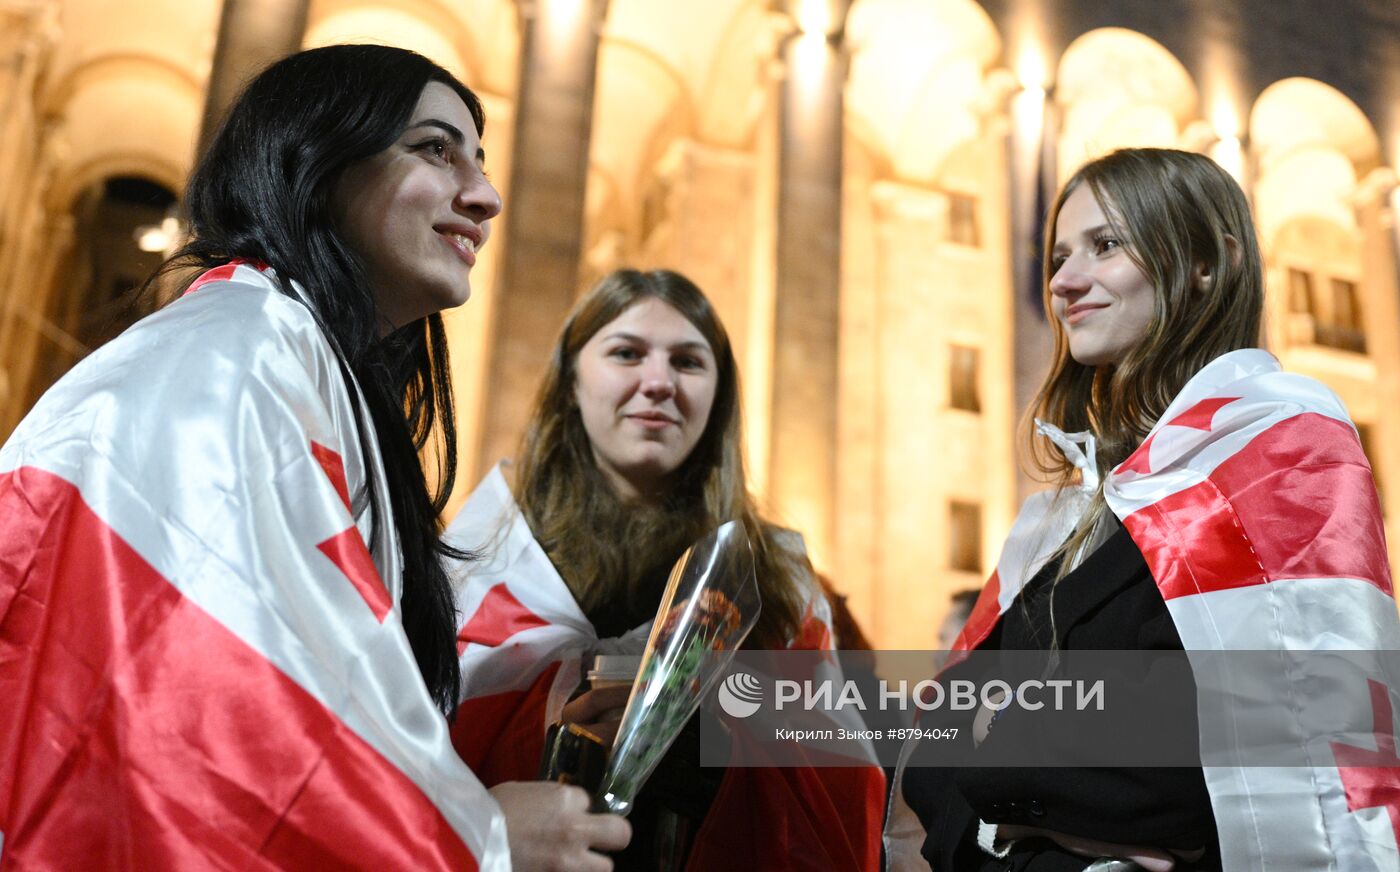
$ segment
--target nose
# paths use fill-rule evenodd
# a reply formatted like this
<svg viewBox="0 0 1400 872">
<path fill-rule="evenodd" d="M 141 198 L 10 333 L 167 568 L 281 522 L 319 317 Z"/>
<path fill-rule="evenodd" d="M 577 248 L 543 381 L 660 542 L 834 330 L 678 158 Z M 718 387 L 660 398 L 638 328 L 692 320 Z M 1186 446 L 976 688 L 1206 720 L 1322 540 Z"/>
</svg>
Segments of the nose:
<svg viewBox="0 0 1400 872">
<path fill-rule="evenodd" d="M 1073 258 L 1064 261 L 1050 278 L 1049 289 L 1052 295 L 1064 298 L 1071 298 L 1080 296 L 1091 288 L 1091 280 L 1077 266 Z"/>
<path fill-rule="evenodd" d="M 645 397 L 654 401 L 661 401 L 671 398 L 676 392 L 674 373 L 668 361 L 661 355 L 652 354 L 644 363 L 642 369 L 640 391 Z"/>
<path fill-rule="evenodd" d="M 455 207 L 475 222 L 480 224 L 498 215 L 503 207 L 501 197 L 489 180 L 480 170 L 468 174 L 462 184 L 454 201 Z"/>
</svg>

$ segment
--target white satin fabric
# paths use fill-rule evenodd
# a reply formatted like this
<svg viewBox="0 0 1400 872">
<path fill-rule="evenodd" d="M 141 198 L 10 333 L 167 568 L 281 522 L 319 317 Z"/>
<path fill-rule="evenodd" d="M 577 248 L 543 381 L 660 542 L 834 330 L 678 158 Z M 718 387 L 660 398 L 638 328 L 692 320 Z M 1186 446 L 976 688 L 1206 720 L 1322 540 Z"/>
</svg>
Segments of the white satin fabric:
<svg viewBox="0 0 1400 872">
<path fill-rule="evenodd" d="M 509 869 L 505 825 L 498 806 L 451 748 L 446 721 L 430 700 L 399 618 L 402 566 L 383 470 L 367 414 L 357 417 L 339 364 L 306 305 L 281 293 L 273 274 L 245 264 L 150 316 L 81 362 L 39 401 L 0 452 L 0 473 L 29 465 L 55 474 L 79 487 L 83 501 L 188 599 L 205 611 L 336 714 L 342 723 L 405 774 L 436 806 L 486 871 Z M 394 606 L 381 623 L 345 574 L 316 547 L 344 530 L 352 519 L 311 445 L 327 447 L 342 459 L 358 527 Z M 375 481 L 373 512 L 368 498 L 370 480 Z"/>
<path fill-rule="evenodd" d="M 1281 671 L 1272 687 L 1256 687 L 1251 718 L 1268 709 L 1292 729 L 1312 765 L 1289 767 L 1214 766 L 1203 769 L 1220 833 L 1226 872 L 1341 870 L 1348 872 L 1391 872 L 1400 866 L 1395 834 L 1384 808 L 1349 809 L 1343 782 L 1328 739 L 1335 735 L 1366 736 L 1371 730 L 1372 707 L 1364 687 L 1330 688 L 1330 699 L 1347 700 L 1349 731 L 1309 731 L 1305 710 L 1295 698 L 1303 678 Z M 1276 359 L 1263 350 L 1247 349 L 1224 354 L 1197 373 L 1172 402 L 1136 454 L 1110 472 L 1103 489 L 1109 508 L 1133 531 L 1131 519 L 1151 518 L 1154 505 L 1208 480 L 1213 472 L 1274 426 L 1306 414 L 1352 424 L 1335 394 L 1313 379 L 1282 372 Z M 1368 578 L 1295 578 L 1173 597 L 1166 603 L 1187 651 L 1400 651 L 1400 626 L 1395 601 L 1378 583 L 1390 584 L 1383 554 Z M 1010 532 L 997 565 L 998 611 L 1003 613 L 1076 526 L 1098 481 L 1093 435 L 1066 432 L 1037 421 L 1037 430 L 1053 442 L 1082 473 L 1079 486 L 1034 494 L 1025 502 Z M 921 827 L 909 827 L 908 816 L 892 815 L 886 838 L 892 861 L 903 856 L 909 868 L 920 868 L 912 857 L 925 837 Z M 1193 550 L 1214 544 L 1175 540 L 1166 555 L 1152 551 L 1152 543 L 1138 543 L 1151 565 L 1157 557 L 1173 563 Z M 1385 674 L 1386 661 L 1376 658 L 1376 678 L 1388 684 L 1392 698 L 1400 691 L 1400 676 Z M 913 745 L 905 747 L 895 780 L 896 789 Z M 1209 414 L 1179 418 L 1205 404 Z"/>
</svg>

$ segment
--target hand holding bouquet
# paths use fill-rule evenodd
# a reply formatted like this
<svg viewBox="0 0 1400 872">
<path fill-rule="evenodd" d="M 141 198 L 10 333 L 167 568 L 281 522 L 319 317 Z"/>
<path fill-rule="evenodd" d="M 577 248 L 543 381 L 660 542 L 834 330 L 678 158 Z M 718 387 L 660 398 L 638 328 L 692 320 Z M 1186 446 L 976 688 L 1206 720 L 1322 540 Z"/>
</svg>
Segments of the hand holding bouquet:
<svg viewBox="0 0 1400 872">
<path fill-rule="evenodd" d="M 751 547 L 741 523 L 730 521 L 696 543 L 682 555 L 671 572 L 613 748 L 598 794 L 598 801 L 610 811 L 625 815 L 631 808 L 638 792 L 710 689 L 726 671 L 734 653 L 756 623 L 760 606 Z"/>
</svg>

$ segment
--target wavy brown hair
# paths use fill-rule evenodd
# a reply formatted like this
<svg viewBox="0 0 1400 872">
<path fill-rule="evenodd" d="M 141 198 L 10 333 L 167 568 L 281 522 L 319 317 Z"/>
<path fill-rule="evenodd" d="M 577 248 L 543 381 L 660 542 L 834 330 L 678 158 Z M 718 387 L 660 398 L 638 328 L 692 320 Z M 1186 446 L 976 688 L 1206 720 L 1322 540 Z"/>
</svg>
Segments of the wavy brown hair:
<svg viewBox="0 0 1400 872">
<path fill-rule="evenodd" d="M 746 487 L 742 458 L 740 401 L 737 368 L 729 338 L 710 302 L 693 282 L 673 271 L 618 270 L 604 277 L 578 302 L 559 336 L 519 453 L 514 494 L 531 529 L 589 617 L 610 612 L 651 617 L 657 607 L 666 571 L 692 541 L 728 520 L 741 520 L 753 545 L 762 612 L 748 644 L 753 647 L 782 647 L 795 637 L 805 594 L 797 581 L 806 570 L 805 559 L 775 542 L 775 528 L 762 520 Z M 652 507 L 622 501 L 598 469 L 575 397 L 578 353 L 595 334 L 634 305 L 655 298 L 675 309 L 697 328 L 713 350 L 717 368 L 716 394 L 705 429 L 692 452 L 671 476 L 662 506 Z"/>
<path fill-rule="evenodd" d="M 1049 372 L 1021 425 L 1031 469 L 1063 489 L 1077 478 L 1073 464 L 1034 432 L 1034 417 L 1070 431 L 1091 430 L 1098 441 L 1097 459 L 1101 480 L 1132 453 L 1190 378 L 1220 354 L 1258 345 L 1264 288 L 1262 262 L 1248 202 L 1237 182 L 1215 162 L 1200 154 L 1174 150 L 1144 148 L 1120 150 L 1086 164 L 1068 180 L 1047 216 L 1043 281 L 1046 312 L 1050 310 L 1056 223 L 1067 197 L 1087 184 L 1127 254 L 1155 287 L 1154 314 L 1142 339 L 1116 364 L 1089 367 L 1072 359 L 1064 326 L 1051 316 L 1055 352 Z M 1076 555 L 1106 511 L 1101 488 L 1083 521 L 1062 551 Z M 1062 573 L 1069 569 L 1070 560 L 1062 560 Z"/>
</svg>

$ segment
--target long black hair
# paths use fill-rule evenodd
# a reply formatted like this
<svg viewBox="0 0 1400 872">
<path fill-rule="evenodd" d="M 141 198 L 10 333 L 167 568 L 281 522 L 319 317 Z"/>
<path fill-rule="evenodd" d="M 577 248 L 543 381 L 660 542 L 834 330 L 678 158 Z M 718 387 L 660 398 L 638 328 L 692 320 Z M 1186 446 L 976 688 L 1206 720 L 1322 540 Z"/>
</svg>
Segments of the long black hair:
<svg viewBox="0 0 1400 872">
<path fill-rule="evenodd" d="M 254 79 L 240 96 L 190 179 L 184 204 L 193 238 L 164 267 L 213 267 L 238 257 L 260 261 L 275 269 L 284 293 L 295 297 L 289 282 L 294 277 L 305 289 L 314 315 L 345 368 L 361 385 L 383 459 L 391 508 L 403 555 L 402 621 L 421 673 L 435 703 L 450 717 L 456 703 L 461 676 L 455 649 L 456 613 L 442 558 L 467 556 L 442 543 L 440 517 L 455 478 L 456 440 L 445 336 L 440 315 L 433 314 L 383 335 L 386 322 L 375 301 L 362 255 L 348 246 L 332 217 L 332 193 L 346 167 L 389 148 L 400 136 L 426 84 L 437 81 L 451 87 L 465 103 L 480 135 L 485 120 L 479 99 L 447 71 L 414 52 L 378 45 L 337 45 L 300 52 L 277 62 Z M 429 488 L 422 464 L 421 452 L 437 434 L 435 488 Z"/>
</svg>

